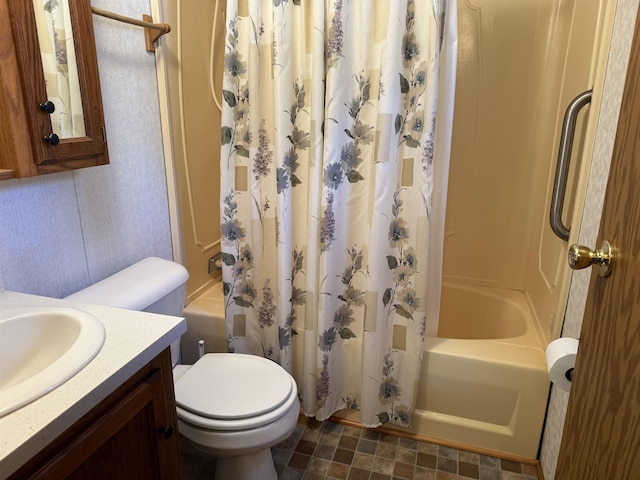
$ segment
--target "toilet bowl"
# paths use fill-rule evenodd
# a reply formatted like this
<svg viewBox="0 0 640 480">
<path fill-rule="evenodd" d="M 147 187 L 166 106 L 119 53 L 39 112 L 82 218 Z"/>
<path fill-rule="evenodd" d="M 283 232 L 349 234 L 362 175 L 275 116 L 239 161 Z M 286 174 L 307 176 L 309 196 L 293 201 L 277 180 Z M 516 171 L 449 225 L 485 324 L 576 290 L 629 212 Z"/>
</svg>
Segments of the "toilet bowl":
<svg viewBox="0 0 640 480">
<path fill-rule="evenodd" d="M 171 346 L 179 432 L 197 451 L 216 457 L 216 480 L 275 480 L 277 476 L 269 448 L 289 437 L 296 427 L 299 412 L 299 404 L 296 385 L 292 376 L 278 364 L 264 358 L 250 355 L 216 353 L 204 355 L 191 366 L 179 364 L 179 341 Z M 151 256 L 87 288 L 69 296 L 68 300 L 171 315 L 181 315 L 184 301 L 187 272 L 181 265 Z"/>
<path fill-rule="evenodd" d="M 297 424 L 299 405 L 295 380 L 281 367 L 272 361 L 252 355 L 215 353 L 205 355 L 183 374 L 176 375 L 175 386 L 179 430 L 195 449 L 216 458 L 216 478 L 227 479 L 273 479 L 277 477 L 269 448 L 289 437 Z"/>
</svg>

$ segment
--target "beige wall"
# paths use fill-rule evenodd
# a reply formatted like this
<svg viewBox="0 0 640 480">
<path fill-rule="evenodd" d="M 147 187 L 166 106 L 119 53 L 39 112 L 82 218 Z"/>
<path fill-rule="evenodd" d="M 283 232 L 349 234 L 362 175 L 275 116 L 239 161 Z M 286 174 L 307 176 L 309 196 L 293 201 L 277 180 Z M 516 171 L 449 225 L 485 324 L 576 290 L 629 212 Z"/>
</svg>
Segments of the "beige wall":
<svg viewBox="0 0 640 480">
<path fill-rule="evenodd" d="M 600 60 L 599 51 L 607 43 L 601 41 L 611 3 L 603 0 L 541 0 L 522 2 L 506 2 L 502 0 L 460 0 L 458 4 L 459 26 L 459 54 L 452 152 L 445 233 L 444 276 L 448 280 L 524 291 L 529 299 L 543 334 L 549 339 L 558 336 L 569 284 L 569 275 L 565 260 L 567 243 L 554 236 L 549 227 L 548 214 L 564 110 L 575 96 L 597 85 L 603 75 L 605 62 Z M 584 112 L 579 117 L 565 210 L 565 224 L 577 226 L 593 139 L 596 116 Z M 600 96 L 594 95 L 592 107 L 596 107 Z"/>
<path fill-rule="evenodd" d="M 165 149 L 172 158 L 175 173 L 178 202 L 178 213 L 181 236 L 181 258 L 190 275 L 187 287 L 188 301 L 198 296 L 215 280 L 208 272 L 208 259 L 220 251 L 219 180 L 220 134 L 221 129 L 220 112 L 214 102 L 211 92 L 210 64 L 211 40 L 215 1 L 207 0 L 161 0 L 160 7 L 163 21 L 173 26 L 172 33 L 163 37 L 162 45 L 157 54 L 162 56 L 167 84 L 169 136 L 165 142 Z M 214 45 L 213 82 L 220 102 L 225 31 L 224 20 L 225 0 L 219 0 Z"/>
</svg>

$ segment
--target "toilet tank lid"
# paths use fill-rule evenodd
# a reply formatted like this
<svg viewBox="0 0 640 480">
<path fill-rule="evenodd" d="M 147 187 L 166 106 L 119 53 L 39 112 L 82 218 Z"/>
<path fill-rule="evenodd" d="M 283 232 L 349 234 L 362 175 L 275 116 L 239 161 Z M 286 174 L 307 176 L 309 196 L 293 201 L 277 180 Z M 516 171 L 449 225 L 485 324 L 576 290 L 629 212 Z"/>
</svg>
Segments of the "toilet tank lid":
<svg viewBox="0 0 640 480">
<path fill-rule="evenodd" d="M 65 298 L 67 300 L 141 311 L 183 285 L 189 277 L 187 270 L 180 264 L 156 257 L 148 257 L 102 280 Z"/>
</svg>

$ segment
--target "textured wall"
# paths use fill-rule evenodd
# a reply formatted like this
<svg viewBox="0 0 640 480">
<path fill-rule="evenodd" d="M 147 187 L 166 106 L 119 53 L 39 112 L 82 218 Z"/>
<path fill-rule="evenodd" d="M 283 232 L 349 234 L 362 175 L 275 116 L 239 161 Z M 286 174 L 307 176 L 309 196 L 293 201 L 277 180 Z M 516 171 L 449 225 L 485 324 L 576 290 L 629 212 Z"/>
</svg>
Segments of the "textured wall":
<svg viewBox="0 0 640 480">
<path fill-rule="evenodd" d="M 160 127 L 154 55 L 146 52 L 142 29 L 93 15 L 111 165 L 27 179 L 0 181 L 0 288 L 61 298 L 140 259 L 150 255 L 171 258 L 172 253 L 169 227 L 167 195 Z M 150 12 L 148 0 L 92 0 L 95 6 L 136 18 Z"/>
<path fill-rule="evenodd" d="M 610 53 L 607 65 L 602 104 L 599 116 L 593 157 L 578 243 L 594 248 L 599 227 L 620 106 L 628 62 L 630 48 L 638 5 L 638 0 L 618 0 Z M 561 440 L 569 394 L 553 387 L 545 428 L 541 452 L 541 460 L 545 480 L 555 479 L 555 472 Z M 579 338 L 582 326 L 586 299 L 591 271 L 587 269 L 573 273 L 562 336 Z"/>
</svg>

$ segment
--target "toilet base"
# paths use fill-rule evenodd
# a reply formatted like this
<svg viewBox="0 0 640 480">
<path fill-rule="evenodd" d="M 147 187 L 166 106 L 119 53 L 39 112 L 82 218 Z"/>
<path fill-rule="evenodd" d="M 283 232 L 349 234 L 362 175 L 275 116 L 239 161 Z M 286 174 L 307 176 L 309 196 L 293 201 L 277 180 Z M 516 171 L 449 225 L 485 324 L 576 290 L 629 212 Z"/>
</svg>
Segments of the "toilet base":
<svg viewBox="0 0 640 480">
<path fill-rule="evenodd" d="M 265 448 L 246 455 L 234 457 L 218 457 L 216 460 L 216 467 L 215 480 L 276 480 L 277 476 L 270 448 Z"/>
</svg>

